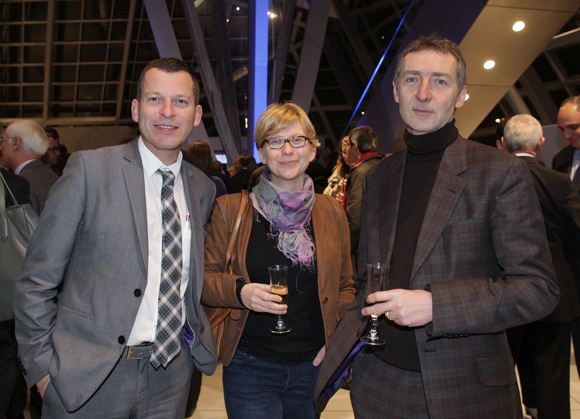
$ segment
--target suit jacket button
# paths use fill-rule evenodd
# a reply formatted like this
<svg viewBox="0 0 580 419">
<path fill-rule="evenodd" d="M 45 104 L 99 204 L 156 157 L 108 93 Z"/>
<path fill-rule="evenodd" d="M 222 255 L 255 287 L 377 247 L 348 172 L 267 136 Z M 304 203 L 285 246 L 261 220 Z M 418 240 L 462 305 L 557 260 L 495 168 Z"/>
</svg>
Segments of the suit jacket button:
<svg viewBox="0 0 580 419">
<path fill-rule="evenodd" d="M 139 289 L 135 289 L 134 292 L 134 296 L 136 297 L 140 297 L 142 295 L 142 291 Z"/>
<path fill-rule="evenodd" d="M 333 332 L 331 331 L 328 332 L 328 337 L 330 338 L 332 336 Z"/>
<path fill-rule="evenodd" d="M 123 344 L 125 343 L 125 339 L 124 336 L 119 336 L 118 338 L 118 342 L 119 344 Z"/>
<path fill-rule="evenodd" d="M 323 303 L 327 303 L 328 301 L 328 297 L 326 297 L 323 299 Z"/>
<path fill-rule="evenodd" d="M 361 328 L 357 329 L 356 336 L 358 337 L 360 335 L 361 329 L 359 329 Z"/>
</svg>

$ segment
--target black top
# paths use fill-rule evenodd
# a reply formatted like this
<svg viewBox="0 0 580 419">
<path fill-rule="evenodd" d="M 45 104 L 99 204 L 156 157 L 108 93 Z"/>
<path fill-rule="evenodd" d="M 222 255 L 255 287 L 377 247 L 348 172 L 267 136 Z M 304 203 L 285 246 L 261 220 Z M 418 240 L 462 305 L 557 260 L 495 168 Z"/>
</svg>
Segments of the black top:
<svg viewBox="0 0 580 419">
<path fill-rule="evenodd" d="M 316 260 L 312 272 L 292 263 L 277 248 L 277 237 L 272 237 L 268 220 L 254 209 L 254 220 L 248 244 L 246 263 L 248 274 L 253 283 L 270 284 L 268 265 L 288 265 L 288 286 L 289 296 L 288 313 L 282 317 L 287 326 L 291 328 L 291 332 L 282 335 L 272 334 L 269 330 L 277 323 L 277 315 L 250 311 L 244 329 L 238 348 L 245 353 L 266 361 L 287 365 L 310 362 L 314 359 L 317 353 L 325 344 L 322 315 L 319 298 Z M 310 222 L 306 227 L 314 241 L 314 234 Z"/>
<path fill-rule="evenodd" d="M 410 289 L 410 280 L 418 238 L 440 163 L 445 151 L 458 137 L 458 131 L 453 120 L 437 131 L 422 135 L 414 135 L 406 131 L 405 139 L 407 146 L 407 151 L 395 237 L 388 284 L 387 289 Z M 376 355 L 388 363 L 401 369 L 419 372 L 420 366 L 414 329 L 398 325 L 381 315 L 379 322 L 379 335 L 385 339 L 387 344 L 376 351 Z"/>
</svg>

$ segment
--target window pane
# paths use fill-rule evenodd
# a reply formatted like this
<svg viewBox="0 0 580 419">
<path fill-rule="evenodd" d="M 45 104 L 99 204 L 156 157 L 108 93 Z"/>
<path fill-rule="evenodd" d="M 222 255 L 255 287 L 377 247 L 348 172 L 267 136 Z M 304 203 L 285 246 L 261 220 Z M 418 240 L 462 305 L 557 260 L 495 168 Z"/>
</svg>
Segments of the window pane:
<svg viewBox="0 0 580 419">
<path fill-rule="evenodd" d="M 77 100 L 82 101 L 101 101 L 102 99 L 101 95 L 102 95 L 102 85 L 83 85 L 79 84 L 77 94 Z"/>
<path fill-rule="evenodd" d="M 55 51 L 55 55 L 56 61 L 61 62 L 76 62 L 78 57 L 78 45 L 72 45 L 66 44 L 68 45 L 56 45 Z"/>
<path fill-rule="evenodd" d="M 105 65 L 81 65 L 79 69 L 79 81 L 101 81 L 104 79 L 104 75 Z"/>
<path fill-rule="evenodd" d="M 99 44 L 97 45 L 93 44 L 88 45 L 82 45 L 81 50 L 80 61 L 85 62 L 106 61 L 106 44 Z"/>
<path fill-rule="evenodd" d="M 108 22 L 99 23 L 95 22 L 88 22 L 83 24 L 82 35 L 82 41 L 107 41 L 108 37 L 108 32 L 109 28 L 108 26 Z"/>
<path fill-rule="evenodd" d="M 23 102 L 42 102 L 43 100 L 43 86 L 24 86 L 23 89 Z"/>
<path fill-rule="evenodd" d="M 58 66 L 58 65 L 54 67 L 54 81 L 61 82 L 76 82 L 76 77 L 77 65 Z"/>
<path fill-rule="evenodd" d="M 74 101 L 74 85 L 53 85 L 53 101 Z"/>
<path fill-rule="evenodd" d="M 24 66 L 23 69 L 23 75 L 24 83 L 40 82 L 44 82 L 44 66 Z"/>
<path fill-rule="evenodd" d="M 44 63 L 45 59 L 45 47 L 41 45 L 36 46 L 24 46 L 24 63 Z"/>
<path fill-rule="evenodd" d="M 78 41 L 79 39 L 80 27 L 80 23 L 61 23 L 56 25 L 56 30 L 55 39 L 57 42 L 68 41 Z"/>
<path fill-rule="evenodd" d="M 82 2 L 77 0 L 78 1 L 58 1 L 56 7 L 56 19 L 63 20 L 76 20 L 81 18 L 81 12 Z"/>
</svg>

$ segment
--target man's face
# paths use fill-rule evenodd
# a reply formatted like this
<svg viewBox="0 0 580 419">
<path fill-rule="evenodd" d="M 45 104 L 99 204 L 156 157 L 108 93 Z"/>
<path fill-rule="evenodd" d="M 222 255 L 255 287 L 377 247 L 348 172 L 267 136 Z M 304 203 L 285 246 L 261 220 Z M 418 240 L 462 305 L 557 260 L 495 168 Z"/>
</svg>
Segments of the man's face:
<svg viewBox="0 0 580 419">
<path fill-rule="evenodd" d="M 237 158 L 236 156 L 234 163 L 234 167 L 235 173 L 238 173 L 241 169 L 242 171 L 242 166 L 241 159 L 242 161 L 242 156 L 238 156 Z"/>
<path fill-rule="evenodd" d="M 60 150 L 58 146 L 58 142 L 52 137 L 48 135 L 49 147 L 46 153 L 43 157 L 42 159 L 43 161 L 46 165 L 50 166 L 54 165 L 57 161 L 58 157 L 60 154 Z"/>
<path fill-rule="evenodd" d="M 571 102 L 567 102 L 559 111 L 557 121 L 559 130 L 561 131 L 565 139 L 576 149 L 580 149 L 580 112 L 576 106 Z"/>
<path fill-rule="evenodd" d="M 426 50 L 422 51 L 409 53 L 404 59 L 398 84 L 393 83 L 395 100 L 399 105 L 401 117 L 407 125 L 410 133 L 420 135 L 436 131 L 441 128 L 453 119 L 455 108 L 461 107 L 464 103 L 466 91 L 465 85 L 459 92 L 457 82 L 457 59 L 451 54 L 447 54 Z"/>
<path fill-rule="evenodd" d="M 140 102 L 134 99 L 132 103 L 132 116 L 134 121 L 138 123 L 141 136 L 146 147 L 155 155 L 166 164 L 171 164 L 175 162 L 182 144 L 189 138 L 194 127 L 200 124 L 202 112 L 201 106 L 195 104 L 193 89 L 193 81 L 190 75 L 186 72 L 167 73 L 157 68 L 152 68 L 145 75 Z"/>
<path fill-rule="evenodd" d="M 14 155 L 14 148 L 12 142 L 15 140 L 10 140 L 6 141 L 0 141 L 0 161 L 3 167 L 9 168 L 13 170 L 15 169 L 12 164 L 12 158 Z M 9 131 L 7 128 L 1 136 L 3 138 L 10 138 Z"/>
<path fill-rule="evenodd" d="M 357 144 L 352 144 L 349 139 L 349 146 L 347 152 L 347 156 L 345 160 L 352 169 L 362 154 L 359 149 Z"/>
</svg>

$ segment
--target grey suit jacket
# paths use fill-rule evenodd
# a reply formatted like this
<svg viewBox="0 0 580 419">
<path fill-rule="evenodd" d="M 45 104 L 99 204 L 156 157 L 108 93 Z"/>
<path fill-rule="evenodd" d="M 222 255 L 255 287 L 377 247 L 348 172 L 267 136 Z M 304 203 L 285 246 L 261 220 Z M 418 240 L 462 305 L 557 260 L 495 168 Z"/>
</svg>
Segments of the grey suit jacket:
<svg viewBox="0 0 580 419">
<path fill-rule="evenodd" d="M 504 329 L 539 319 L 551 312 L 559 300 L 559 293 L 553 270 L 541 212 L 529 172 L 524 162 L 504 152 L 459 137 L 445 152 L 435 181 L 419 236 L 410 282 L 410 289 L 431 291 L 433 306 L 432 322 L 423 327 L 414 328 L 428 410 L 432 419 L 471 418 L 519 418 L 522 414 L 514 367 Z M 364 182 L 362 203 L 360 253 L 358 278 L 359 294 L 340 324 L 327 348 L 315 391 L 316 408 L 321 411 L 327 403 L 327 396 L 322 393 L 332 375 L 363 332 L 368 319 L 362 317 L 366 261 L 390 261 L 393 249 L 406 154 L 404 150 L 384 160 L 369 171 Z"/>
<path fill-rule="evenodd" d="M 39 215 L 41 214 L 43 210 L 50 191 L 52 187 L 59 178 L 53 171 L 45 167 L 43 163 L 38 159 L 35 159 L 23 167 L 19 175 L 27 179 L 30 185 L 30 199 L 32 206 Z"/>
<path fill-rule="evenodd" d="M 14 299 L 15 305 L 16 332 L 22 369 L 28 384 L 32 385 L 48 374 L 66 409 L 70 411 L 77 409 L 95 392 L 111 371 L 124 350 L 140 305 L 142 293 L 147 284 L 148 244 L 144 176 L 137 140 L 130 144 L 76 153 L 69 159 L 64 173 L 53 189 L 38 227 L 31 240 L 21 278 L 18 280 Z M 216 369 L 216 349 L 211 327 L 200 302 L 204 273 L 203 265 L 205 228 L 209 220 L 215 193 L 214 184 L 200 171 L 183 161 L 181 170 L 191 226 L 190 280 L 185 295 L 187 319 L 196 335 L 191 350 L 196 368 L 211 375 Z M 62 284 L 62 290 L 58 295 L 58 287 Z"/>
</svg>

